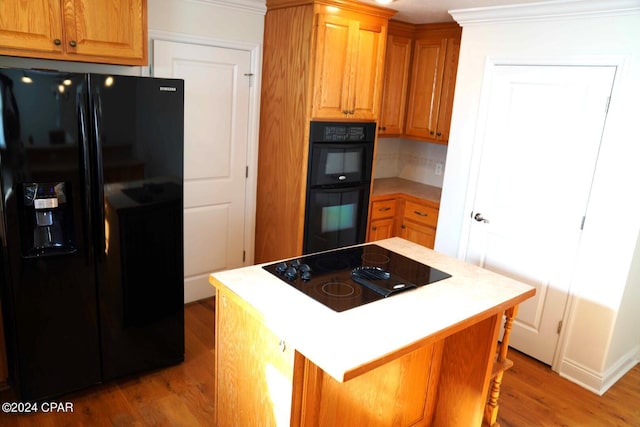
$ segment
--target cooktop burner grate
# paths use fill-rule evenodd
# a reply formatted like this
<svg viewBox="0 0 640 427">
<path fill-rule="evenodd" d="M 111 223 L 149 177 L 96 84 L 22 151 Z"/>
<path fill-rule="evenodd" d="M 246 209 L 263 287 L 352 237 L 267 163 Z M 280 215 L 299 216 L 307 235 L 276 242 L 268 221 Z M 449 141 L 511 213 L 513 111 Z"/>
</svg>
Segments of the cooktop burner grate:
<svg viewBox="0 0 640 427">
<path fill-rule="evenodd" d="M 374 244 L 308 255 L 264 266 L 264 269 L 317 301 L 338 312 L 343 311 L 409 290 L 451 277 L 449 274 L 418 262 Z"/>
</svg>

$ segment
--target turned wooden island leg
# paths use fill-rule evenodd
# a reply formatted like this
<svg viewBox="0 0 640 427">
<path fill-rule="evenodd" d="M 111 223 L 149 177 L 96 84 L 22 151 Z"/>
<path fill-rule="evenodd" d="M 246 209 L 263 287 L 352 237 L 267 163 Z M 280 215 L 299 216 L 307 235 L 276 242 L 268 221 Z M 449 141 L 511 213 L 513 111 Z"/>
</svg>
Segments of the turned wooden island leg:
<svg viewBox="0 0 640 427">
<path fill-rule="evenodd" d="M 503 375 L 506 370 L 510 368 L 513 364 L 507 357 L 510 335 L 514 319 L 517 314 L 518 305 L 510 308 L 505 311 L 505 319 L 503 336 L 496 359 L 487 403 L 485 407 L 484 421 L 483 425 L 494 427 L 498 427 L 497 418 L 499 406 L 498 402 Z"/>
</svg>

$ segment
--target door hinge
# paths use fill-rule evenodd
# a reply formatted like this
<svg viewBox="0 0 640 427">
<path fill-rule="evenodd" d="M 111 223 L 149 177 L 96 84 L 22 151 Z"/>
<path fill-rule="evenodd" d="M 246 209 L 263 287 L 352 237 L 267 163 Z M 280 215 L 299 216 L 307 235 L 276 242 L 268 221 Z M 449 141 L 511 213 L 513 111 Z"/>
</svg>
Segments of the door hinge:
<svg viewBox="0 0 640 427">
<path fill-rule="evenodd" d="M 243 263 L 245 262 L 246 258 L 246 252 L 247 251 L 243 250 L 243 254 L 242 259 Z"/>
<path fill-rule="evenodd" d="M 560 334 L 562 328 L 563 322 L 561 319 L 558 323 L 557 330 L 557 334 Z"/>
<path fill-rule="evenodd" d="M 583 216 L 582 219 L 581 223 L 580 230 L 583 230 L 584 229 L 585 219 L 586 221 L 586 216 Z"/>
<path fill-rule="evenodd" d="M 253 86 L 252 85 L 253 79 L 251 78 L 255 75 L 252 73 L 244 73 L 244 76 L 249 77 L 249 87 Z"/>
<path fill-rule="evenodd" d="M 246 165 L 245 172 L 245 178 L 248 178 L 248 171 L 249 167 L 247 166 Z"/>
</svg>

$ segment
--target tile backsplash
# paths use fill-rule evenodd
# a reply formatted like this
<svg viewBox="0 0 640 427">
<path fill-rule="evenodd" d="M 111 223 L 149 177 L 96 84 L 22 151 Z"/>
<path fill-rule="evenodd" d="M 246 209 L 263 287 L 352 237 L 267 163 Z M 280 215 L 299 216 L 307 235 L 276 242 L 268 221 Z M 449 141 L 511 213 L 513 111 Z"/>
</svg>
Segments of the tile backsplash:
<svg viewBox="0 0 640 427">
<path fill-rule="evenodd" d="M 442 188 L 445 162 L 448 146 L 398 138 L 378 138 L 375 161 L 374 178 L 398 177 Z"/>
</svg>

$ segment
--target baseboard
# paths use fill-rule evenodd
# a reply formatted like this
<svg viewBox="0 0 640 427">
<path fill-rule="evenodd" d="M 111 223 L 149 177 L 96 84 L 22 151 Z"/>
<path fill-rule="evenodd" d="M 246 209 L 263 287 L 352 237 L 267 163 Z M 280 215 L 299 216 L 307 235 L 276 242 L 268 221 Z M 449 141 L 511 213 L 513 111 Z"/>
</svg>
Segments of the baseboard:
<svg viewBox="0 0 640 427">
<path fill-rule="evenodd" d="M 558 372 L 560 376 L 598 395 L 602 395 L 631 369 L 640 362 L 640 345 L 636 347 L 624 355 L 608 369 L 604 372 L 597 372 L 569 359 L 564 359 L 561 363 Z"/>
<path fill-rule="evenodd" d="M 215 294 L 213 286 L 208 282 L 209 274 L 206 274 L 184 278 L 184 304 L 191 302 L 207 298 L 213 297 Z"/>
</svg>

